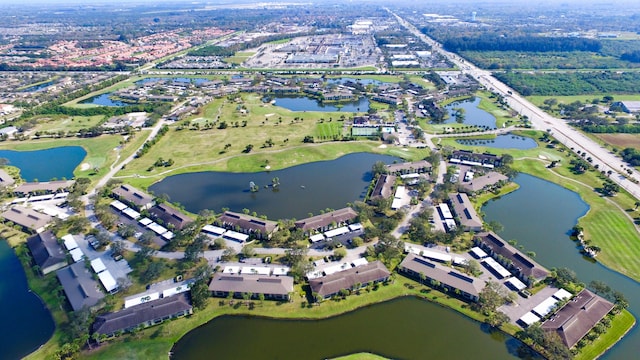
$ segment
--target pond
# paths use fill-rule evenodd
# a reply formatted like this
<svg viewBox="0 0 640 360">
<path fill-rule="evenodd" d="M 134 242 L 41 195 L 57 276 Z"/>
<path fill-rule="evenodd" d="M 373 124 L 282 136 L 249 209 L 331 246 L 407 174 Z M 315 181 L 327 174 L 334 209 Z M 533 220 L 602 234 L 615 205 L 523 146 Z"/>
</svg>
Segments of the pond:
<svg viewBox="0 0 640 360">
<path fill-rule="evenodd" d="M 45 88 L 55 83 L 54 79 L 46 82 L 35 85 L 29 86 L 23 89 L 22 88 L 22 92 L 34 92 Z"/>
<path fill-rule="evenodd" d="M 0 158 L 4 158 L 8 160 L 10 165 L 20 168 L 21 172 L 21 177 L 27 181 L 33 181 L 36 179 L 40 181 L 48 181 L 54 178 L 61 179 L 61 178 L 72 179 L 74 176 L 73 172 L 87 155 L 86 151 L 81 146 L 65 146 L 40 150 L 28 151 L 0 150 Z"/>
<path fill-rule="evenodd" d="M 328 112 L 366 112 L 369 110 L 370 102 L 366 97 L 360 97 L 357 101 L 353 101 L 336 103 L 323 103 L 315 99 L 303 96 L 293 97 L 276 96 L 272 98 L 275 100 L 275 105 L 285 108 L 292 111 L 305 111 Z"/>
<path fill-rule="evenodd" d="M 616 290 L 623 292 L 630 304 L 629 309 L 637 318 L 640 313 L 640 284 L 633 280 L 581 255 L 576 245 L 569 237 L 570 230 L 588 210 L 588 205 L 582 201 L 578 194 L 550 182 L 525 174 L 520 174 L 515 181 L 521 186 L 518 190 L 486 204 L 482 209 L 486 221 L 499 221 L 505 228 L 498 234 L 506 240 L 514 239 L 528 251 L 536 252 L 536 261 L 548 268 L 565 267 L 575 270 L 579 279 L 586 284 L 593 280 L 603 281 Z M 623 340 L 605 354 L 604 359 L 629 359 L 636 358 L 640 336 L 637 325 Z"/>
<path fill-rule="evenodd" d="M 471 138 L 457 139 L 456 142 L 463 145 L 470 146 L 477 146 L 506 149 L 531 149 L 537 147 L 537 143 L 534 139 L 527 137 L 510 134 L 502 134 L 490 139 L 475 139 Z"/>
<path fill-rule="evenodd" d="M 453 311 L 414 297 L 407 297 L 367 307 L 342 315 L 320 320 L 283 320 L 246 316 L 221 316 L 188 333 L 174 345 L 172 359 L 182 360 L 211 359 L 213 355 L 221 359 L 326 359 L 364 351 L 395 359 L 511 359 L 516 357 L 521 344 L 516 340 L 501 333 L 488 333 L 480 324 Z"/>
<path fill-rule="evenodd" d="M 309 213 L 319 214 L 319 211 L 328 208 L 336 209 L 345 207 L 347 203 L 363 199 L 372 178 L 371 167 L 377 161 L 391 163 L 400 160 L 396 157 L 366 153 L 356 153 L 347 155 L 331 161 L 321 161 L 269 172 L 245 173 L 211 172 L 190 173 L 170 176 L 148 188 L 156 195 L 167 194 L 171 202 L 180 202 L 189 212 L 197 213 L 204 208 L 219 211 L 224 207 L 228 208 L 232 211 L 240 212 L 245 208 L 272 219 L 294 218 L 299 219 L 307 217 Z M 264 187 L 270 185 L 275 177 L 279 178 L 280 186 L 276 189 Z M 254 182 L 260 189 L 256 192 L 250 192 L 250 182 Z M 189 184 L 188 188 L 182 184 Z"/>
<path fill-rule="evenodd" d="M 444 110 L 448 112 L 449 118 L 443 122 L 449 124 L 458 122 L 455 115 L 457 109 L 464 109 L 464 120 L 461 122 L 466 125 L 472 125 L 491 128 L 496 128 L 496 118 L 491 114 L 479 108 L 478 107 L 481 101 L 481 97 L 472 97 L 474 98 L 454 102 L 444 107 Z"/>
<path fill-rule="evenodd" d="M 112 93 L 104 93 L 106 94 L 97 95 L 84 100 L 80 101 L 80 104 L 91 104 L 103 106 L 116 107 L 120 107 L 130 105 L 130 104 L 122 101 L 111 99 Z"/>
<path fill-rule="evenodd" d="M 348 82 L 358 83 L 365 86 L 368 85 L 374 85 L 378 86 L 384 84 L 388 84 L 388 83 L 377 80 L 364 78 L 365 79 L 355 78 L 346 77 L 343 77 L 339 78 L 333 78 L 327 79 L 327 83 L 332 84 L 344 84 Z"/>
<path fill-rule="evenodd" d="M 19 359 L 34 351 L 51 337 L 55 328 L 54 322 L 50 313 L 42 301 L 28 288 L 26 276 L 18 258 L 4 239 L 0 239 L 0 289 L 0 334 L 0 347 L 3 359 Z"/>
</svg>

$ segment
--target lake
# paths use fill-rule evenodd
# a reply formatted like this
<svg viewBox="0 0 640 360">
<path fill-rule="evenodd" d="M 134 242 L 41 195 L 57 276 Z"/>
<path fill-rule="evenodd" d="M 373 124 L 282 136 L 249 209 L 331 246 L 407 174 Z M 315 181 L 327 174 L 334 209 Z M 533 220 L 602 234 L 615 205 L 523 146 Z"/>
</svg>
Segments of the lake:
<svg viewBox="0 0 640 360">
<path fill-rule="evenodd" d="M 51 80 L 46 82 L 35 85 L 32 85 L 27 87 L 22 90 L 22 92 L 34 92 L 45 88 L 55 83 L 55 80 Z"/>
<path fill-rule="evenodd" d="M 474 98 L 454 102 L 444 107 L 444 110 L 448 112 L 449 118 L 443 122 L 447 124 L 458 123 L 455 114 L 457 108 L 464 109 L 464 120 L 461 122 L 466 125 L 472 125 L 491 128 L 496 128 L 496 118 L 491 114 L 479 108 L 478 107 L 481 101 L 481 97 L 472 97 Z"/>
<path fill-rule="evenodd" d="M 282 107 L 292 111 L 305 111 L 328 112 L 366 112 L 369 110 L 370 102 L 366 97 L 361 97 L 356 101 L 352 101 L 336 103 L 324 103 L 312 98 L 301 96 L 293 97 L 277 96 L 273 98 L 276 106 Z"/>
<path fill-rule="evenodd" d="M 0 292 L 0 334 L 0 347 L 3 359 L 19 359 L 34 351 L 52 336 L 55 326 L 50 313 L 41 300 L 28 289 L 26 277 L 21 264 L 14 252 L 4 240 L 0 240 Z"/>
<path fill-rule="evenodd" d="M 327 79 L 327 83 L 332 84 L 344 84 L 348 82 L 358 83 L 365 86 L 368 85 L 374 85 L 378 86 L 384 84 L 389 84 L 378 80 L 364 78 L 362 79 L 346 77 L 342 77 L 340 78 L 333 78 Z"/>
<path fill-rule="evenodd" d="M 345 207 L 347 203 L 363 199 L 372 178 L 371 167 L 378 160 L 389 164 L 399 160 L 395 157 L 368 153 L 358 153 L 347 155 L 331 161 L 323 161 L 306 164 L 275 171 L 266 171 L 255 173 L 203 172 L 176 175 L 168 177 L 148 188 L 156 195 L 167 194 L 171 202 L 178 202 L 191 212 L 196 213 L 204 209 L 219 211 L 224 207 L 240 213 L 245 208 L 272 219 L 294 218 L 299 219 L 307 217 L 309 212 L 318 215 L 319 211 L 328 208 L 336 209 Z M 270 185 L 275 177 L 279 177 L 280 185 L 278 189 L 266 188 L 263 185 Z M 250 182 L 253 182 L 261 188 L 255 194 L 250 191 Z"/>
<path fill-rule="evenodd" d="M 614 289 L 623 292 L 630 304 L 629 309 L 637 318 L 640 313 L 640 284 L 633 280 L 586 258 L 581 255 L 576 245 L 569 237 L 570 230 L 577 223 L 577 219 L 588 211 L 588 205 L 582 201 L 578 194 L 565 189 L 560 186 L 526 174 L 519 174 L 515 181 L 521 186 L 518 190 L 486 204 L 482 209 L 486 222 L 497 221 L 503 225 L 505 229 L 498 234 L 506 240 L 514 239 L 528 251 L 534 251 L 537 255 L 535 260 L 547 268 L 566 267 L 575 271 L 579 279 L 586 284 L 593 280 L 602 280 Z M 636 358 L 640 341 L 640 332 L 637 325 L 627 336 L 603 357 L 607 359 L 629 359 Z"/>
<path fill-rule="evenodd" d="M 117 100 L 113 100 L 109 97 L 111 97 L 112 93 L 104 93 L 106 94 L 97 95 L 81 101 L 78 103 L 83 104 L 91 104 L 103 106 L 116 107 L 120 107 L 129 105 L 131 104 L 121 101 Z"/>
<path fill-rule="evenodd" d="M 60 179 L 63 178 L 72 179 L 74 176 L 73 172 L 87 155 L 86 151 L 81 146 L 65 146 L 40 150 L 28 151 L 0 150 L 0 158 L 5 158 L 9 160 L 9 165 L 20 168 L 21 172 L 21 177 L 27 181 L 33 181 L 36 179 L 40 181 L 48 181 L 54 178 Z"/>
<path fill-rule="evenodd" d="M 477 146 L 506 149 L 531 149 L 537 147 L 537 143 L 534 139 L 527 137 L 510 134 L 501 134 L 492 139 L 481 139 L 465 138 L 456 140 L 457 143 L 468 146 Z"/>
<path fill-rule="evenodd" d="M 369 352 L 396 359 L 514 359 L 521 343 L 501 333 L 488 333 L 484 326 L 453 311 L 414 297 L 406 297 L 366 307 L 346 314 L 320 320 L 284 320 L 246 316 L 221 316 L 188 333 L 174 345 L 172 359 L 210 359 L 214 356 L 220 359 L 326 359 L 357 352 Z"/>
</svg>

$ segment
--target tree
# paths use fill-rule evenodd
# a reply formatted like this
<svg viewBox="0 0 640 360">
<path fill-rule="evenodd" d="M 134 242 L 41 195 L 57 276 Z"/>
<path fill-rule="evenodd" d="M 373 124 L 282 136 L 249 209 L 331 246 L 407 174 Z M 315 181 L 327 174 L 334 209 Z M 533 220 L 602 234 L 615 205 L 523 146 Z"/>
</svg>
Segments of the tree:
<svg viewBox="0 0 640 360">
<path fill-rule="evenodd" d="M 139 250 L 139 251 L 135 253 L 134 258 L 137 262 L 142 264 L 144 263 L 151 258 L 151 256 L 157 251 L 147 246 L 142 246 Z"/>
<path fill-rule="evenodd" d="M 487 323 L 493 327 L 497 328 L 501 326 L 501 325 L 509 322 L 510 320 L 509 316 L 504 313 L 500 311 L 495 311 L 488 317 L 487 322 Z"/>
<path fill-rule="evenodd" d="M 208 288 L 208 279 L 202 278 L 193 283 L 190 289 L 191 299 L 194 307 L 200 310 L 205 308 L 208 303 L 210 296 L 210 292 Z"/>
<path fill-rule="evenodd" d="M 137 230 L 135 225 L 131 224 L 124 224 L 118 228 L 117 232 L 121 237 L 126 239 L 127 238 L 134 236 Z"/>
<path fill-rule="evenodd" d="M 565 287 L 573 284 L 578 283 L 577 275 L 573 270 L 566 268 L 560 268 L 555 271 L 555 276 L 558 287 Z"/>
<path fill-rule="evenodd" d="M 226 248 L 219 259 L 223 262 L 227 262 L 233 260 L 237 254 L 235 250 L 231 248 Z"/>
<path fill-rule="evenodd" d="M 605 295 L 611 292 L 611 289 L 607 284 L 602 281 L 596 280 L 594 280 L 589 283 L 589 287 L 597 294 L 601 295 Z"/>
<path fill-rule="evenodd" d="M 150 282 L 158 278 L 164 269 L 165 268 L 165 264 L 159 261 L 155 261 L 150 263 L 144 271 L 140 274 L 140 278 L 141 282 L 146 283 Z"/>
<path fill-rule="evenodd" d="M 399 258 L 402 254 L 404 250 L 404 242 L 396 238 L 389 234 L 384 234 L 379 237 L 378 245 L 376 245 L 375 250 L 377 257 L 382 256 L 384 262 L 388 265 L 394 260 Z"/>
<path fill-rule="evenodd" d="M 386 165 L 384 162 L 380 161 L 376 161 L 373 165 L 372 168 L 372 172 L 374 176 L 375 177 L 382 174 L 386 174 Z"/>
<path fill-rule="evenodd" d="M 244 258 L 250 258 L 256 255 L 256 252 L 254 246 L 250 244 L 243 246 L 241 253 Z"/>
<path fill-rule="evenodd" d="M 199 256 L 203 254 L 204 242 L 208 239 L 206 235 L 200 233 L 186 248 L 184 254 L 183 260 L 186 262 L 193 262 L 197 261 Z"/>
<path fill-rule="evenodd" d="M 312 270 L 312 265 L 309 261 L 307 255 L 309 249 L 305 246 L 295 244 L 292 248 L 285 251 L 285 261 L 291 268 L 291 273 L 294 278 L 297 282 L 301 281 L 308 272 Z"/>
<path fill-rule="evenodd" d="M 333 255 L 336 260 L 339 260 L 343 258 L 347 255 L 347 251 L 343 248 L 337 248 L 336 250 L 335 248 Z"/>
<path fill-rule="evenodd" d="M 505 297 L 502 293 L 499 283 L 493 281 L 489 281 L 479 295 L 479 302 L 480 309 L 483 314 L 488 315 L 492 314 L 495 310 L 505 302 Z"/>
<path fill-rule="evenodd" d="M 125 249 L 125 245 L 123 241 L 117 240 L 112 243 L 111 248 L 112 252 L 114 256 L 121 256 L 123 253 Z"/>
<path fill-rule="evenodd" d="M 151 231 L 146 231 L 139 237 L 138 242 L 139 244 L 146 245 L 150 245 L 153 241 L 155 237 L 155 233 L 154 233 Z"/>
</svg>

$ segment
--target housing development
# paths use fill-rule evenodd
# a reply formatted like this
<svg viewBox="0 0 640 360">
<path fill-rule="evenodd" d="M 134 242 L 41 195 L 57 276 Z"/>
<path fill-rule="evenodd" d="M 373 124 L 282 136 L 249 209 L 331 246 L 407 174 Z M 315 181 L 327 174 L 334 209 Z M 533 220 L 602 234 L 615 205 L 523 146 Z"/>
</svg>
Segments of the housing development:
<svg viewBox="0 0 640 360">
<path fill-rule="evenodd" d="M 210 358 L 378 358 L 482 358 L 539 357 L 554 359 L 632 358 L 639 338 L 635 317 L 640 306 L 640 241 L 639 104 L 640 31 L 635 23 L 640 7 L 596 4 L 536 4 L 478 5 L 468 2 L 422 4 L 335 0 L 327 3 L 278 2 L 244 3 L 138 2 L 7 5 L 0 31 L 0 236 L 9 246 L 0 248 L 0 265 L 21 276 L 1 281 L 0 286 L 18 290 L 0 298 L 4 318 L 23 312 L 33 317 L 11 330 L 12 320 L 2 327 L 7 358 Z"/>
</svg>

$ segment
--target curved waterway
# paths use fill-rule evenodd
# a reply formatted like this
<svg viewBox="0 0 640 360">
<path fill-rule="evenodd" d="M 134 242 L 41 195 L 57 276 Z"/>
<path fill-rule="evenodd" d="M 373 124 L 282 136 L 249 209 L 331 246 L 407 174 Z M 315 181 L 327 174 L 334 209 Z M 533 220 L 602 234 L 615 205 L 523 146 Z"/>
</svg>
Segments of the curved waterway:
<svg viewBox="0 0 640 360">
<path fill-rule="evenodd" d="M 0 317 L 3 321 L 0 321 L 0 348 L 1 353 L 0 358 L 5 359 L 19 359 L 34 351 L 51 337 L 55 328 L 54 322 L 49 311 L 40 299 L 28 288 L 26 276 L 19 260 L 6 241 L 0 239 Z"/>
<path fill-rule="evenodd" d="M 372 179 L 371 167 L 377 160 L 389 164 L 399 160 L 395 157 L 368 153 L 354 153 L 333 160 L 310 163 L 275 171 L 252 173 L 205 172 L 182 174 L 168 177 L 148 188 L 156 195 L 167 194 L 171 202 L 178 202 L 191 212 L 196 213 L 204 209 L 219 211 L 225 207 L 237 212 L 248 209 L 261 215 L 266 215 L 269 219 L 304 218 L 310 213 L 317 214 L 327 208 L 336 209 L 345 207 L 347 203 L 363 199 Z M 274 178 L 278 178 L 280 183 L 276 190 L 270 186 Z M 251 181 L 260 188 L 258 192 L 249 191 Z"/>
<path fill-rule="evenodd" d="M 379 304 L 372 305 L 349 313 L 321 320 L 286 320 L 247 316 L 221 316 L 188 333 L 174 345 L 172 359 L 182 360 L 209 359 L 213 357 L 222 359 L 325 359 L 358 352 L 370 352 L 392 359 L 511 359 L 517 357 L 521 344 L 518 340 L 498 332 L 488 333 L 484 326 L 453 311 L 414 297 L 406 297 Z"/>
<path fill-rule="evenodd" d="M 569 235 L 571 229 L 588 210 L 588 205 L 575 193 L 553 183 L 525 174 L 519 174 L 515 181 L 521 186 L 518 190 L 486 204 L 482 209 L 485 215 L 485 221 L 497 221 L 505 227 L 499 234 L 505 240 L 515 239 L 527 251 L 535 251 L 537 262 L 548 268 L 566 267 L 575 271 L 579 279 L 586 284 L 593 280 L 603 281 L 616 290 L 623 292 L 630 304 L 629 309 L 637 318 L 640 313 L 640 284 L 631 279 L 581 255 L 575 242 L 571 241 Z M 640 342 L 640 332 L 637 325 L 623 340 L 605 354 L 604 359 L 636 359 Z"/>
</svg>

